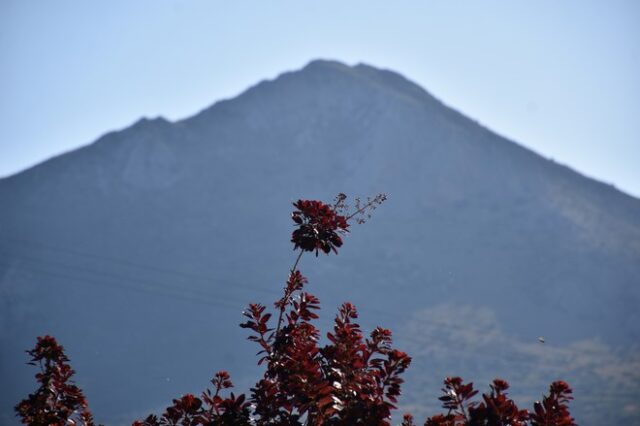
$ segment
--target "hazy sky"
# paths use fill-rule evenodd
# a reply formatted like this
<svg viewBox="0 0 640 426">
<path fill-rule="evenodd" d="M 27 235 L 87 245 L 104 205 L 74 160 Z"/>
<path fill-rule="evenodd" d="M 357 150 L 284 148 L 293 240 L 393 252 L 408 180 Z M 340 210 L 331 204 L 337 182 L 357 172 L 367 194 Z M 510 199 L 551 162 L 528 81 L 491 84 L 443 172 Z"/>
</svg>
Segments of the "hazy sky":
<svg viewBox="0 0 640 426">
<path fill-rule="evenodd" d="M 496 131 L 585 174 L 613 184 L 627 192 L 640 196 L 640 1 L 488 1 L 484 0 L 454 1 L 262 1 L 166 0 L 54 1 L 0 0 L 0 176 L 8 175 L 60 153 L 90 142 L 106 131 L 125 127 L 143 116 L 176 119 L 187 117 L 217 100 L 232 97 L 258 81 L 300 67 L 315 58 L 337 59 L 350 64 L 362 62 L 399 71 L 450 105 Z"/>
</svg>

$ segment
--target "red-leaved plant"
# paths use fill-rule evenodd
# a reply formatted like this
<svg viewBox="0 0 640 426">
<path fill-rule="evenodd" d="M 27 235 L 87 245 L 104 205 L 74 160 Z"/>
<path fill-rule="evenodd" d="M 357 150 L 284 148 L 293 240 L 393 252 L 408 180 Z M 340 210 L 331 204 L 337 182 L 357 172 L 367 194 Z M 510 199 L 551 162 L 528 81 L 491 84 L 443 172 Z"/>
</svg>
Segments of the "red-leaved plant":
<svg viewBox="0 0 640 426">
<path fill-rule="evenodd" d="M 92 415 L 88 408 L 87 402 L 81 390 L 70 380 L 75 371 L 68 365 L 69 360 L 65 354 L 63 348 L 52 336 L 38 337 L 35 348 L 26 352 L 31 356 L 31 361 L 27 364 L 41 367 L 35 378 L 41 386 L 15 407 L 16 412 L 21 418 L 23 424 L 36 425 L 53 425 L 58 426 L 78 424 L 93 426 L 94 424 Z"/>
<path fill-rule="evenodd" d="M 439 398 L 447 412 L 430 417 L 423 426 L 571 426 L 577 426 L 568 409 L 568 402 L 573 399 L 571 395 L 572 391 L 568 384 L 562 381 L 553 382 L 550 387 L 549 396 L 545 396 L 542 403 L 538 402 L 534 403 L 534 413 L 530 413 L 525 409 L 520 409 L 507 395 L 508 383 L 501 379 L 495 379 L 490 386 L 490 394 L 483 394 L 481 403 L 471 400 L 479 392 L 473 389 L 473 383 L 464 384 L 460 377 L 449 377 L 444 380 L 443 396 Z M 405 415 L 402 426 L 414 426 L 412 415 Z"/>
<path fill-rule="evenodd" d="M 338 194 L 333 205 L 311 200 L 299 200 L 293 204 L 296 210 L 291 214 L 296 228 L 290 237 L 295 249 L 299 251 L 285 284 L 282 296 L 274 304 L 278 319 L 274 323 L 270 312 L 262 304 L 250 304 L 243 314 L 247 318 L 240 326 L 252 332 L 248 338 L 260 347 L 258 365 L 265 365 L 264 375 L 251 390 L 251 396 L 230 394 L 223 397 L 223 391 L 233 386 L 227 371 L 217 372 L 211 381 L 214 390 L 206 390 L 198 397 L 188 394 L 174 400 L 161 416 L 149 415 L 145 420 L 133 422 L 133 426 L 194 425 L 310 425 L 360 425 L 383 426 L 391 424 L 391 412 L 395 409 L 403 380 L 400 376 L 410 365 L 411 359 L 407 354 L 392 347 L 391 331 L 377 326 L 366 338 L 356 321 L 358 317 L 356 307 L 346 301 L 338 310 L 332 331 L 326 334 L 327 344 L 320 346 L 320 332 L 312 323 L 318 316 L 320 301 L 306 290 L 308 282 L 297 267 L 304 252 L 338 253 L 351 220 L 361 224 L 378 205 L 386 200 L 384 193 L 364 201 L 356 199 L 354 213 L 349 213 L 345 194 Z M 496 378 L 480 404 L 470 400 L 476 394 L 471 383 L 463 384 L 461 378 L 446 378 L 441 400 L 448 413 L 430 417 L 425 424 L 434 426 L 491 425 L 574 426 L 567 405 L 572 391 L 565 382 L 554 382 L 551 386 L 550 395 L 534 405 L 534 413 L 519 409 L 506 395 L 509 384 Z M 15 407 L 23 423 L 34 425 L 93 425 L 93 420 L 81 391 L 67 382 L 73 373 L 60 346 L 52 337 L 39 338 L 37 348 L 30 352 L 33 363 L 40 362 L 42 371 L 36 377 L 41 384 L 40 389 Z M 402 426 L 414 426 L 412 415 L 406 414 Z"/>
</svg>

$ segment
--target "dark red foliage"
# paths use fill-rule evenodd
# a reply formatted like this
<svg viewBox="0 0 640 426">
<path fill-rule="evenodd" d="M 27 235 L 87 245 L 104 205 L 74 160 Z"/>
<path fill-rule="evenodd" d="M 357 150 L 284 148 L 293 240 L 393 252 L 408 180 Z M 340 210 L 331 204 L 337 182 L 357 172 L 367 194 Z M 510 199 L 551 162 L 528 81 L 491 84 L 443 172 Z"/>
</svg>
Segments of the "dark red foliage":
<svg viewBox="0 0 640 426">
<path fill-rule="evenodd" d="M 495 379 L 492 385 L 490 394 L 483 394 L 483 401 L 477 407 L 470 409 L 470 425 L 494 425 L 525 426 L 529 416 L 528 411 L 519 409 L 513 400 L 509 399 L 506 394 L 506 390 L 510 387 L 506 381 L 499 379 Z"/>
<path fill-rule="evenodd" d="M 256 408 L 256 425 L 279 424 L 341 425 L 374 424 L 390 424 L 390 415 L 399 394 L 402 380 L 399 376 L 409 366 L 410 358 L 402 352 L 390 348 L 391 332 L 380 327 L 373 331 L 369 339 L 365 339 L 358 324 L 352 321 L 358 317 L 355 307 L 348 303 L 343 304 L 334 322 L 333 332 L 326 335 L 330 343 L 322 347 L 318 346 L 319 332 L 310 321 L 317 318 L 318 300 L 312 295 L 301 290 L 307 279 L 294 273 L 297 279 L 290 278 L 284 294 L 293 287 L 292 282 L 303 283 L 295 289 L 297 297 L 284 297 L 278 307 L 284 303 L 287 308 L 285 325 L 277 332 L 270 333 L 264 308 L 258 305 L 251 305 L 245 315 L 249 319 L 241 326 L 254 331 L 249 339 L 260 344 L 262 357 L 259 362 L 266 362 L 266 370 L 263 377 L 252 390 L 252 401 Z"/>
<path fill-rule="evenodd" d="M 544 398 L 543 403 L 535 402 L 534 407 L 535 414 L 531 414 L 526 410 L 520 410 L 513 400 L 509 399 L 506 392 L 510 385 L 505 380 L 495 379 L 490 387 L 492 392 L 482 395 L 483 402 L 478 403 L 470 400 L 478 393 L 473 388 L 473 383 L 464 384 L 459 377 L 445 379 L 443 391 L 444 395 L 439 398 L 443 403 L 443 408 L 448 410 L 447 414 L 440 414 L 431 417 L 425 422 L 425 426 L 561 426 L 576 426 L 569 413 L 567 404 L 571 398 L 571 388 L 564 382 L 554 382 L 550 388 L 550 395 Z M 412 426 L 412 422 L 407 422 L 406 426 Z"/>
<path fill-rule="evenodd" d="M 244 395 L 236 396 L 232 393 L 227 398 L 220 396 L 220 390 L 233 387 L 228 373 L 224 371 L 217 372 L 211 382 L 214 386 L 214 391 L 207 389 L 199 398 L 191 394 L 187 394 L 178 399 L 173 399 L 173 405 L 169 406 L 160 418 L 154 415 L 148 416 L 145 420 L 133 422 L 133 426 L 172 426 L 176 425 L 187 426 L 217 426 L 230 425 L 247 426 L 251 425 L 249 405 Z"/>
<path fill-rule="evenodd" d="M 542 402 L 535 402 L 534 409 L 531 415 L 531 426 L 575 426 L 574 420 L 569 413 L 568 406 L 569 401 L 573 399 L 572 395 L 572 390 L 566 382 L 562 381 L 555 381 L 550 385 L 549 396 L 545 396 Z"/>
<path fill-rule="evenodd" d="M 296 267 L 304 252 L 336 252 L 344 244 L 340 235 L 348 232 L 349 219 L 361 224 L 386 197 L 383 193 L 364 203 L 356 199 L 356 211 L 349 215 L 345 194 L 338 194 L 333 207 L 319 201 L 299 200 L 292 217 L 297 226 L 290 239 L 300 251 L 285 284 L 282 297 L 273 303 L 279 315 L 275 324 L 271 324 L 272 315 L 262 304 L 250 304 L 243 314 L 245 321 L 240 326 L 251 331 L 249 339 L 259 346 L 257 363 L 265 368 L 263 375 L 252 389 L 250 397 L 231 393 L 226 398 L 220 394 L 233 386 L 228 373 L 221 370 L 212 378 L 213 390 L 206 389 L 198 398 L 190 393 L 174 400 L 161 416 L 151 415 L 142 421 L 133 422 L 133 426 L 264 426 L 268 425 L 291 426 L 297 425 L 316 426 L 391 426 L 391 412 L 396 408 L 403 381 L 401 376 L 410 365 L 411 359 L 407 354 L 392 347 L 392 332 L 378 326 L 366 338 L 357 322 L 358 315 L 356 307 L 346 301 L 338 310 L 332 330 L 326 334 L 326 344 L 320 345 L 321 332 L 313 325 L 320 309 L 320 301 L 304 289 L 309 282 Z M 519 408 L 507 395 L 508 383 L 499 379 L 493 380 L 490 393 L 482 395 L 482 402 L 472 401 L 477 394 L 472 383 L 465 384 L 460 377 L 450 377 L 444 381 L 442 405 L 448 412 L 428 418 L 425 426 L 575 426 L 567 405 L 572 398 L 570 386 L 563 382 L 553 382 L 549 395 L 535 404 L 533 415 Z M 81 391 L 74 385 L 67 383 L 73 372 L 68 365 L 63 350 L 52 337 L 39 338 L 36 348 L 30 352 L 33 364 L 39 363 L 42 371 L 36 376 L 41 385 L 40 389 L 15 407 L 24 423 L 35 425 L 94 424 Z M 401 426 L 415 426 L 412 415 L 405 413 Z"/>
<path fill-rule="evenodd" d="M 40 387 L 17 405 L 15 409 L 23 424 L 36 425 L 54 425 L 58 426 L 70 424 L 93 426 L 94 422 L 86 400 L 81 390 L 70 380 L 75 372 L 68 364 L 69 360 L 64 352 L 64 348 L 58 344 L 55 338 L 48 335 L 43 337 L 38 337 L 37 343 L 34 349 L 26 352 L 31 356 L 31 360 L 28 364 L 40 367 L 40 372 L 36 374 L 36 380 L 40 383 Z"/>
<path fill-rule="evenodd" d="M 291 240 L 294 245 L 294 250 L 298 248 L 304 251 L 315 251 L 317 256 L 319 249 L 327 254 L 332 250 L 337 254 L 337 247 L 341 247 L 343 243 L 339 233 L 347 233 L 349 225 L 345 216 L 340 215 L 330 206 L 320 201 L 308 200 L 299 200 L 293 204 L 296 209 L 292 214 L 292 219 L 297 224 L 297 229 L 293 231 Z"/>
<path fill-rule="evenodd" d="M 412 415 L 408 413 L 405 413 L 403 416 L 403 421 L 401 425 L 402 426 L 415 426 L 415 424 L 413 421 L 414 419 Z"/>
</svg>

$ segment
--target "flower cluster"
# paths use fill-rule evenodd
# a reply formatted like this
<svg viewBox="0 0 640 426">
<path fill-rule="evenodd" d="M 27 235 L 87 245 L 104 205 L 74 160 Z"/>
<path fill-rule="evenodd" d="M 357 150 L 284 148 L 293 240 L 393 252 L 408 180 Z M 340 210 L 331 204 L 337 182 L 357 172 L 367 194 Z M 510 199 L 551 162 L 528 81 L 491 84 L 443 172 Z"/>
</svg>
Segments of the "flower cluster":
<svg viewBox="0 0 640 426">
<path fill-rule="evenodd" d="M 294 250 L 299 248 L 304 251 L 315 251 L 317 256 L 319 249 L 327 254 L 332 251 L 337 254 L 337 248 L 342 246 L 343 242 L 339 234 L 347 233 L 349 225 L 345 216 L 340 215 L 330 206 L 320 201 L 310 200 L 299 200 L 293 204 L 296 209 L 292 214 L 292 219 L 296 223 L 297 227 L 292 234 L 291 242 L 294 243 Z"/>
<path fill-rule="evenodd" d="M 58 344 L 55 338 L 47 335 L 43 337 L 38 337 L 37 343 L 34 349 L 26 352 L 31 356 L 31 360 L 28 364 L 40 367 L 40 372 L 36 374 L 36 380 L 40 383 L 40 387 L 17 405 L 15 409 L 23 424 L 34 425 L 53 425 L 60 426 L 68 424 L 93 426 L 94 422 L 85 397 L 81 389 L 74 384 L 71 379 L 75 372 L 68 364 L 69 360 L 64 352 L 64 348 Z"/>
</svg>

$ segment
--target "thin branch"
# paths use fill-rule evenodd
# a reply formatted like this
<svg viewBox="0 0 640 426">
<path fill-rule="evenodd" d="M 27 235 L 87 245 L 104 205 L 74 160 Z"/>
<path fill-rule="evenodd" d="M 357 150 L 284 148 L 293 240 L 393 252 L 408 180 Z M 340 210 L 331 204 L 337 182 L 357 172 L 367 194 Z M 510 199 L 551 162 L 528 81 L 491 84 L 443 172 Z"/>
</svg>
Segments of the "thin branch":
<svg viewBox="0 0 640 426">
<path fill-rule="evenodd" d="M 275 332 L 275 336 L 277 336 L 280 330 L 286 305 L 287 304 L 283 303 L 280 308 L 280 310 L 277 327 Z M 297 266 L 304 252 L 301 248 L 301 250 L 297 257 L 293 266 L 290 270 L 290 276 L 294 274 L 297 268 Z M 292 295 L 287 294 L 287 289 L 285 288 L 284 299 L 282 300 L 287 299 Z"/>
</svg>

